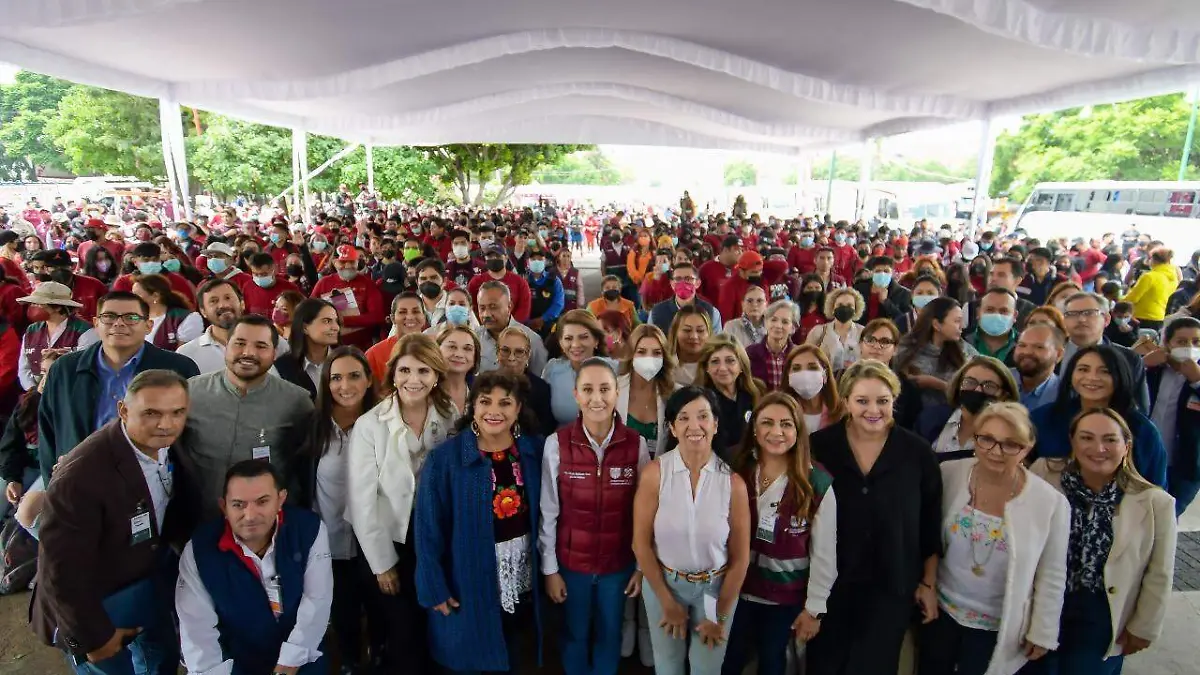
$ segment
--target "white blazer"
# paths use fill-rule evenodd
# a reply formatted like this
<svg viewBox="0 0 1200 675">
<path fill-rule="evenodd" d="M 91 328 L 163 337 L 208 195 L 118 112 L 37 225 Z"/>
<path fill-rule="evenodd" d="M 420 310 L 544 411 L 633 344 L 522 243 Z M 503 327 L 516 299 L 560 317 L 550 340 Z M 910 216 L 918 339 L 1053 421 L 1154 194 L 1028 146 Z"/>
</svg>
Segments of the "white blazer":
<svg viewBox="0 0 1200 675">
<path fill-rule="evenodd" d="M 419 465 L 414 466 L 414 455 L 423 458 L 448 437 L 457 414 L 444 418 L 431 403 L 422 435 L 418 438 L 404 422 L 395 396 L 389 396 L 355 422 L 350 441 L 347 512 L 344 517 L 352 526 L 367 561 L 375 574 L 383 574 L 398 563 L 394 542 L 405 543 L 413 508 Z"/>
<path fill-rule="evenodd" d="M 986 675 L 1013 675 L 1027 662 L 1021 643 L 1027 641 L 1050 650 L 1057 649 L 1061 614 L 1066 584 L 1066 562 L 1070 525 L 1070 507 L 1065 497 L 1037 475 L 1023 469 L 1026 480 L 1022 491 L 1005 505 L 1004 521 L 1009 557 L 1003 606 L 996 644 Z M 943 532 L 969 502 L 969 476 L 977 460 L 972 458 L 942 463 L 943 495 Z"/>
<path fill-rule="evenodd" d="M 1112 639 L 1107 656 L 1117 656 L 1122 651 L 1115 641 L 1124 630 L 1153 643 L 1160 637 L 1168 601 L 1172 588 L 1176 543 L 1175 499 L 1161 488 L 1151 488 L 1135 493 L 1125 493 L 1116 511 L 1113 522 L 1114 538 L 1104 569 L 1104 576 L 1112 625 Z M 1053 468 L 1044 459 L 1036 461 L 1031 470 L 1057 489 L 1061 489 L 1061 469 Z"/>
<path fill-rule="evenodd" d="M 656 445 L 652 450 L 652 459 L 665 453 L 667 442 L 667 429 L 664 416 L 665 410 L 665 400 L 660 395 L 658 399 L 657 412 L 657 430 Z M 628 414 L 631 380 L 632 374 L 625 374 L 617 378 L 619 392 L 616 410 L 622 422 L 626 422 Z M 675 389 L 681 388 L 676 384 Z"/>
</svg>

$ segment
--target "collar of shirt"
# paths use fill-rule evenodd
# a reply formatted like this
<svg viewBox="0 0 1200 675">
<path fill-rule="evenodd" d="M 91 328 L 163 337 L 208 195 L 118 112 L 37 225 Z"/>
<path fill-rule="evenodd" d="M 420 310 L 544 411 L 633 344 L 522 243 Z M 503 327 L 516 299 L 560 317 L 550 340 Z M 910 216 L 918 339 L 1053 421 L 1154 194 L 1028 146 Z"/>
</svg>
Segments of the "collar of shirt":
<svg viewBox="0 0 1200 675">
<path fill-rule="evenodd" d="M 586 438 L 598 456 L 605 450 L 612 439 L 616 426 L 615 421 L 610 427 L 607 435 L 602 443 L 598 443 L 588 430 L 586 424 L 581 424 Z"/>
<path fill-rule="evenodd" d="M 1059 378 L 1058 374 L 1052 371 L 1046 379 L 1042 383 L 1038 385 L 1031 391 L 1024 395 L 1038 397 L 1050 386 L 1058 382 Z M 1013 369 L 1017 385 L 1019 390 L 1023 391 L 1023 383 L 1021 374 L 1015 369 Z"/>
<path fill-rule="evenodd" d="M 716 462 L 718 461 L 718 457 L 715 452 L 712 452 L 709 459 L 701 469 L 702 473 L 706 472 L 710 473 L 715 470 Z M 689 470 L 686 464 L 683 460 L 683 456 L 681 452 L 679 455 L 679 461 L 675 463 L 674 473 L 688 472 Z"/>
<path fill-rule="evenodd" d="M 130 372 L 136 369 L 144 353 L 147 344 L 144 340 L 137 353 L 121 366 L 119 370 L 115 371 L 109 366 L 105 358 L 103 347 L 97 351 L 97 362 L 99 370 L 99 374 L 103 377 L 111 377 L 116 376 L 121 373 Z"/>
<path fill-rule="evenodd" d="M 232 383 L 229 377 L 228 367 L 222 371 L 221 381 L 224 388 L 229 392 L 240 398 L 243 397 L 237 386 Z M 245 395 L 247 397 L 266 387 L 269 381 L 269 376 L 264 378 L 257 386 L 248 388 Z"/>
<path fill-rule="evenodd" d="M 169 453 L 169 446 L 157 449 L 157 458 L 152 458 L 146 455 L 132 440 L 129 435 L 125 424 L 123 422 L 121 426 L 123 433 L 127 441 L 134 452 L 140 464 L 157 467 L 155 468 L 163 467 L 167 464 Z"/>
</svg>

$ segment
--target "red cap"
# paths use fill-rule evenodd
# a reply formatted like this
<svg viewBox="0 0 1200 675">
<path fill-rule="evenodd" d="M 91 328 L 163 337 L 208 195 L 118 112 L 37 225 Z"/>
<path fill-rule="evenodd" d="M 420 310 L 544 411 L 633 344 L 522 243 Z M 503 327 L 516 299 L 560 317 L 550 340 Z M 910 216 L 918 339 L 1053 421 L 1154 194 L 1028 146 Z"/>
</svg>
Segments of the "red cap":
<svg viewBox="0 0 1200 675">
<path fill-rule="evenodd" d="M 103 219 L 95 218 L 91 218 L 87 220 L 86 227 L 91 228 L 103 230 L 108 229 Z"/>
<path fill-rule="evenodd" d="M 764 262 L 763 256 L 756 251 L 745 251 L 739 258 L 737 264 L 738 268 L 745 270 L 761 269 Z"/>
<path fill-rule="evenodd" d="M 347 244 L 342 245 L 337 247 L 336 252 L 336 256 L 338 259 L 351 260 L 358 260 L 359 256 L 359 253 L 357 249 L 351 245 Z"/>
</svg>

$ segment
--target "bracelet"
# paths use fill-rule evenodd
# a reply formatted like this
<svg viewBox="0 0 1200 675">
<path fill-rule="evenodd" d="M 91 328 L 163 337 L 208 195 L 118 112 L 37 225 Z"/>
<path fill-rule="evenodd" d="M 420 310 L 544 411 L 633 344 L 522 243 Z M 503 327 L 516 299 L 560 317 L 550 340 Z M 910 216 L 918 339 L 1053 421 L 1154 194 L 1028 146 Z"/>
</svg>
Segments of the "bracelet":
<svg viewBox="0 0 1200 675">
<path fill-rule="evenodd" d="M 729 618 L 730 618 L 728 614 L 724 614 L 718 613 L 717 616 L 717 624 L 723 625 L 728 622 Z"/>
</svg>

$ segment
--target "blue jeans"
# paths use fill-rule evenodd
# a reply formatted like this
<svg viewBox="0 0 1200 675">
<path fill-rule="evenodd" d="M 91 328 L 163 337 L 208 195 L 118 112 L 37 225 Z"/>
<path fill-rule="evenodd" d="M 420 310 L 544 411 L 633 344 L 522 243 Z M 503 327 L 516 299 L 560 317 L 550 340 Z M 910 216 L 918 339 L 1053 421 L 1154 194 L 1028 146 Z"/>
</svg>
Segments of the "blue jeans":
<svg viewBox="0 0 1200 675">
<path fill-rule="evenodd" d="M 803 608 L 803 604 L 785 605 L 772 605 L 743 599 L 739 602 L 736 617 L 732 623 L 722 671 L 723 675 L 741 675 L 752 653 L 756 652 L 758 656 L 758 675 L 785 675 L 788 648 L 793 636 L 792 625 Z"/>
<path fill-rule="evenodd" d="M 566 585 L 567 598 L 563 606 L 565 610 L 565 624 L 562 637 L 562 651 L 563 667 L 566 675 L 615 675 L 621 658 L 622 628 L 626 598 L 624 591 L 633 573 L 633 566 L 615 573 L 599 575 L 572 572 L 564 568 L 559 571 Z M 589 644 L 592 648 L 589 668 Z"/>
<path fill-rule="evenodd" d="M 1105 659 L 1106 654 L 1112 639 L 1109 608 L 1107 597 L 1102 591 L 1068 591 L 1065 595 L 1060 627 L 1059 648 L 1021 670 L 1022 674 L 1031 673 L 1038 675 L 1120 675 L 1124 657 L 1120 655 Z"/>
<path fill-rule="evenodd" d="M 77 663 L 68 657 L 77 675 L 177 675 L 180 661 L 180 652 L 178 639 L 175 634 L 173 618 L 168 611 L 157 625 L 143 627 L 143 631 L 126 647 L 113 657 L 95 664 L 87 662 Z"/>
<path fill-rule="evenodd" d="M 1175 511 L 1177 519 L 1184 513 L 1200 491 L 1200 480 L 1192 480 L 1183 478 L 1174 466 L 1169 466 L 1167 473 L 1167 490 L 1175 499 Z"/>
<path fill-rule="evenodd" d="M 715 675 L 719 675 L 728 644 L 727 640 L 714 648 L 707 647 L 695 631 L 703 621 L 717 618 L 705 616 L 705 596 L 718 597 L 724 577 L 718 577 L 707 583 L 690 582 L 664 571 L 664 580 L 676 602 L 683 606 L 689 617 L 687 635 L 684 639 L 670 637 L 660 625 L 663 618 L 663 607 L 649 583 L 643 579 L 642 594 L 645 600 L 654 655 L 654 666 L 656 675 Z"/>
</svg>

